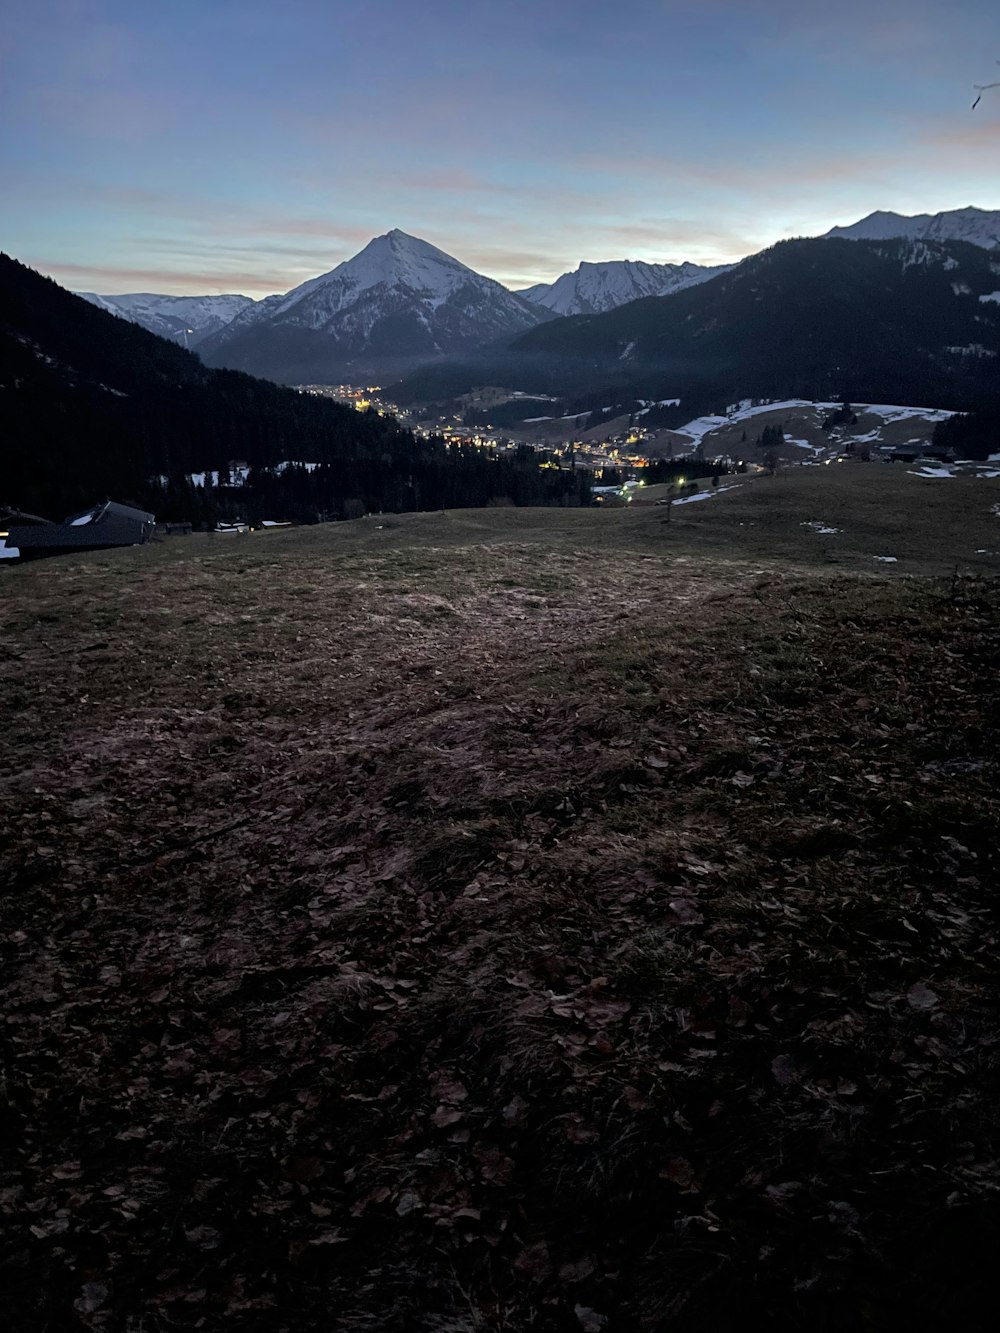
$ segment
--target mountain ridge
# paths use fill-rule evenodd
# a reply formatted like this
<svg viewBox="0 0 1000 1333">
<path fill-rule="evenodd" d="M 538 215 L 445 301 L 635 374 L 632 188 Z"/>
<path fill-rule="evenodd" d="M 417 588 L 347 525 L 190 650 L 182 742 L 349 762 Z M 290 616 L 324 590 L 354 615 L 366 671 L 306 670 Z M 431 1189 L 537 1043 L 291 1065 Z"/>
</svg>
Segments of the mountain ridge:
<svg viewBox="0 0 1000 1333">
<path fill-rule="evenodd" d="M 241 294 L 227 294 L 200 296 L 179 296 L 146 292 L 115 295 L 104 295 L 93 292 L 75 292 L 78 296 L 108 313 L 124 318 L 159 336 L 166 337 L 188 348 L 194 349 L 206 338 L 228 324 L 243 310 L 255 304 L 254 299 Z"/>
<path fill-rule="evenodd" d="M 877 211 L 845 227 L 835 226 L 826 233 L 822 239 L 843 239 L 884 240 L 896 238 L 921 239 L 940 241 L 960 240 L 988 250 L 1000 246 L 1000 210 L 985 210 L 969 206 L 964 208 L 929 214 L 903 215 L 888 211 Z"/>
<path fill-rule="evenodd" d="M 575 270 L 563 274 L 551 284 L 539 284 L 520 290 L 518 294 L 558 315 L 602 313 L 634 300 L 649 296 L 662 296 L 708 280 L 730 269 L 734 265 L 704 266 L 689 262 L 665 264 L 634 260 L 612 260 L 599 262 L 583 261 Z"/>
</svg>

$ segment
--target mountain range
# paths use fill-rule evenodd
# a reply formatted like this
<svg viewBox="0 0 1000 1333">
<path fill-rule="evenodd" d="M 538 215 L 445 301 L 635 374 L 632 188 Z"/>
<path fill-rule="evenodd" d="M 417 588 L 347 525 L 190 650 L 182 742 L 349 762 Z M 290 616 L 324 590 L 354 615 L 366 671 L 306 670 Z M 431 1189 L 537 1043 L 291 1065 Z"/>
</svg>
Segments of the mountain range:
<svg viewBox="0 0 1000 1333">
<path fill-rule="evenodd" d="M 583 262 L 575 271 L 564 274 L 552 284 L 539 284 L 519 291 L 519 295 L 558 315 L 588 314 L 605 312 L 634 300 L 649 296 L 663 296 L 706 281 L 730 269 L 732 265 L 709 267 L 687 262 L 680 264 L 659 264 L 628 260 L 618 260 L 599 263 Z"/>
<path fill-rule="evenodd" d="M 983 210 L 973 207 L 930 214 L 906 216 L 890 212 L 874 212 L 858 222 L 846 227 L 833 227 L 826 235 L 830 238 L 881 240 L 896 238 L 919 239 L 938 241 L 964 241 L 982 248 L 991 249 L 1000 246 L 1000 211 Z"/>
<path fill-rule="evenodd" d="M 396 379 L 420 366 L 447 365 L 455 359 L 499 357 L 512 344 L 518 357 L 527 349 L 560 355 L 581 336 L 578 329 L 561 327 L 566 317 L 605 318 L 649 299 L 675 299 L 695 291 L 713 292 L 762 256 L 752 256 L 740 265 L 654 264 L 630 260 L 585 263 L 553 282 L 513 292 L 426 242 L 396 229 L 376 238 L 350 260 L 286 293 L 255 301 L 243 296 L 171 297 L 143 294 L 108 297 L 85 292 L 86 299 L 198 350 L 208 365 L 235 368 L 287 384 Z M 1000 245 L 1000 212 L 969 208 L 912 217 L 878 211 L 848 227 L 834 227 L 822 241 L 883 242 L 898 239 L 935 246 L 960 241 L 982 252 Z M 622 326 L 635 322 L 640 335 L 620 344 L 616 355 L 633 370 L 651 355 L 642 332 L 647 316 L 626 314 Z M 975 345 L 974 328 L 951 345 Z M 601 348 L 618 335 L 593 332 Z M 537 339 L 517 340 L 537 329 Z M 1000 289 L 1000 272 L 992 286 Z"/>
<path fill-rule="evenodd" d="M 523 336 L 512 345 L 514 353 L 576 366 L 575 378 L 620 377 L 640 382 L 650 395 L 682 394 L 696 383 L 731 391 L 731 401 L 747 396 L 851 397 L 871 401 L 948 403 L 997 381 L 1000 346 L 1000 302 L 998 266 L 985 249 L 961 241 L 820 239 L 781 242 L 713 280 L 668 297 L 631 303 L 606 314 L 562 319 Z"/>
<path fill-rule="evenodd" d="M 190 349 L 196 348 L 204 339 L 227 325 L 241 312 L 256 303 L 250 297 L 234 294 L 198 296 L 178 296 L 149 293 L 138 293 L 118 295 L 101 295 L 91 292 L 79 292 L 79 296 L 111 314 L 120 316 L 160 336 L 168 338 Z"/>
<path fill-rule="evenodd" d="M 392 391 L 400 403 L 451 400 L 482 384 L 512 385 L 523 391 L 553 395 L 566 415 L 631 400 L 681 398 L 677 420 L 748 397 L 913 403 L 963 408 L 1000 395 L 1000 264 L 988 250 L 965 242 L 897 239 L 870 241 L 821 238 L 780 242 L 716 278 L 665 297 L 638 300 L 606 313 L 560 318 L 521 335 L 499 356 L 470 357 L 462 364 L 420 369 Z"/>
</svg>

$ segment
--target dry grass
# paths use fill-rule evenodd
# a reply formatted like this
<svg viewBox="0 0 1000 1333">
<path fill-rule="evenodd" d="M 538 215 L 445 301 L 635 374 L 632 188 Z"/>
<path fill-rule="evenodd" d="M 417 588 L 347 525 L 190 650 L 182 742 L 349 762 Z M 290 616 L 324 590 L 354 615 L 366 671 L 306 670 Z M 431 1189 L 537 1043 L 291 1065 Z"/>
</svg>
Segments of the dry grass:
<svg viewBox="0 0 1000 1333">
<path fill-rule="evenodd" d="M 250 539 L 205 539 L 5 571 L 0 832 L 5 842 L 3 1102 L 9 1173 L 0 1184 L 13 1327 L 277 1328 L 577 1330 L 601 1316 L 610 1330 L 986 1328 L 980 1309 L 996 1239 L 996 697 L 999 590 L 964 554 L 996 520 L 986 483 L 902 481 L 776 478 L 679 511 L 668 532 L 657 513 L 499 512 L 400 517 Z M 842 526 L 847 539 L 831 560 L 802 516 Z M 865 563 L 887 527 L 898 566 Z"/>
</svg>

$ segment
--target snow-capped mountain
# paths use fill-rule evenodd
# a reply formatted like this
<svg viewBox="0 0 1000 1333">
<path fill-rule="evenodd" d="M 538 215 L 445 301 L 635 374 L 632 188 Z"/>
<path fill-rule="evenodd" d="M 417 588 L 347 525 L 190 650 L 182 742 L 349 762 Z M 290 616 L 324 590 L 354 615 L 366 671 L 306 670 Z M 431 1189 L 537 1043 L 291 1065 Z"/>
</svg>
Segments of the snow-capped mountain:
<svg viewBox="0 0 1000 1333">
<path fill-rule="evenodd" d="M 282 296 L 270 297 L 243 311 L 229 325 L 204 343 L 200 351 L 209 364 L 230 367 L 290 383 L 331 382 L 353 375 L 391 371 L 521 333 L 548 317 L 546 312 L 426 242 L 396 229 L 371 241 L 359 254 Z"/>
<path fill-rule="evenodd" d="M 698 284 L 729 270 L 733 265 L 707 267 L 688 262 L 677 264 L 659 264 L 628 260 L 617 260 L 598 263 L 582 262 L 577 270 L 564 274 L 552 284 L 539 284 L 521 291 L 517 294 L 558 315 L 602 313 L 642 297 L 661 296 Z"/>
<path fill-rule="evenodd" d="M 222 328 L 243 310 L 256 304 L 250 297 L 234 294 L 199 296 L 177 296 L 148 293 L 105 295 L 89 292 L 80 292 L 76 294 L 109 313 L 125 318 L 160 336 L 169 338 L 187 347 L 195 348 L 207 337 Z"/>
<path fill-rule="evenodd" d="M 937 241 L 961 240 L 990 250 L 1000 245 L 1000 212 L 969 207 L 963 209 L 910 216 L 878 211 L 847 227 L 834 227 L 825 235 L 830 238 L 869 240 L 880 240 L 900 237 L 904 238 Z"/>
</svg>

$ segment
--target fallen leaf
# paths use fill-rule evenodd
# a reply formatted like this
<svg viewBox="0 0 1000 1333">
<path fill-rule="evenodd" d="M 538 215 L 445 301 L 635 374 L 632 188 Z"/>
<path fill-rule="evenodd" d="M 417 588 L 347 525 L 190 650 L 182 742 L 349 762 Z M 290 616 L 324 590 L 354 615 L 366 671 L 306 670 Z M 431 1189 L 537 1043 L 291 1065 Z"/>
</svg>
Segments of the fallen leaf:
<svg viewBox="0 0 1000 1333">
<path fill-rule="evenodd" d="M 791 1056 L 784 1054 L 776 1057 L 772 1060 L 771 1067 L 772 1073 L 777 1082 L 783 1086 L 788 1086 L 799 1081 L 800 1076 L 796 1065 Z"/>
<path fill-rule="evenodd" d="M 108 1287 L 102 1283 L 90 1282 L 83 1285 L 81 1296 L 74 1302 L 74 1306 L 80 1313 L 87 1314 L 95 1313 L 107 1300 L 109 1293 Z"/>
<path fill-rule="evenodd" d="M 608 1325 L 608 1318 L 591 1308 L 579 1304 L 574 1307 L 574 1311 L 583 1333 L 599 1333 Z"/>
<path fill-rule="evenodd" d="M 925 1011 L 933 1009 L 938 1005 L 939 1001 L 937 994 L 922 982 L 917 982 L 909 988 L 906 994 L 907 1001 L 910 1007 L 918 1011 Z"/>
</svg>

